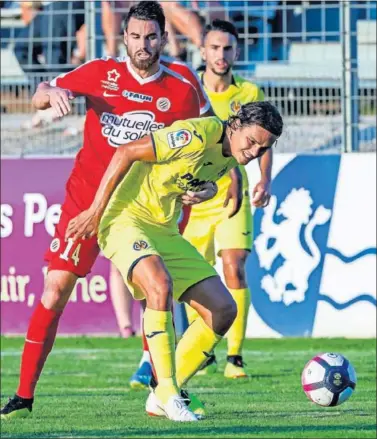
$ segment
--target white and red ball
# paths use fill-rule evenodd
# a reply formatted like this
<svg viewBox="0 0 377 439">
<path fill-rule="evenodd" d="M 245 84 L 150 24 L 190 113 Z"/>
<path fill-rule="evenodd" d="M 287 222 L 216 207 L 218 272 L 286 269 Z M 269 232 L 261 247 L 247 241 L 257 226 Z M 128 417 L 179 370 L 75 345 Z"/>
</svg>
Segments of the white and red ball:
<svg viewBox="0 0 377 439">
<path fill-rule="evenodd" d="M 356 374 L 352 365 L 344 356 L 334 353 L 322 353 L 312 358 L 306 365 L 303 370 L 301 379 L 303 390 L 310 400 L 319 405 L 324 406 L 336 406 L 345 402 L 352 394 L 356 385 Z"/>
</svg>

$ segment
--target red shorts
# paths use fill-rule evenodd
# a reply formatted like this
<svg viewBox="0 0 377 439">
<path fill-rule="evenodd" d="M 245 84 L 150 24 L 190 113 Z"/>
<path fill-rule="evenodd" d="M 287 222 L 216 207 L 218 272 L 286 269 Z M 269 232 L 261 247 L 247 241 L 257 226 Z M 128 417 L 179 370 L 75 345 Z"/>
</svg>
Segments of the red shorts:
<svg viewBox="0 0 377 439">
<path fill-rule="evenodd" d="M 179 227 L 179 233 L 183 235 L 185 229 L 189 221 L 191 210 L 191 206 L 184 205 L 182 208 L 182 212 L 180 220 L 178 225 Z"/>
<path fill-rule="evenodd" d="M 73 217 L 63 211 L 59 222 L 56 227 L 54 237 L 51 242 L 49 250 L 45 253 L 45 260 L 49 262 L 48 270 L 61 270 L 70 272 L 80 277 L 85 277 L 91 270 L 100 250 L 97 243 L 97 236 L 87 240 L 81 240 L 74 242 L 71 240 L 65 241 L 65 232 L 69 222 Z"/>
</svg>

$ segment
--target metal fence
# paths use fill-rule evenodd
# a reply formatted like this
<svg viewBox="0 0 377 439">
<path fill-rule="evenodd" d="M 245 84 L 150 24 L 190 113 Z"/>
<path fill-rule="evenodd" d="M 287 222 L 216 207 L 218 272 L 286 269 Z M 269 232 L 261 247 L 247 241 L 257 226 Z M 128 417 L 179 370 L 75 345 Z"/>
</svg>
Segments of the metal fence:
<svg viewBox="0 0 377 439">
<path fill-rule="evenodd" d="M 376 151 L 376 1 L 351 2 L 321 1 L 181 1 L 182 6 L 195 10 L 204 25 L 217 17 L 231 20 L 239 30 L 241 54 L 235 68 L 237 72 L 263 87 L 267 98 L 277 104 L 281 110 L 287 127 L 278 148 L 284 152 Z M 80 58 L 90 59 L 106 54 L 109 45 L 102 31 L 103 12 L 100 1 L 80 2 L 65 2 L 53 1 L 44 10 L 36 11 L 36 17 L 27 28 L 23 23 L 18 9 L 1 10 L 1 56 L 1 118 L 2 153 L 8 155 L 53 154 L 70 154 L 80 147 L 85 106 L 83 100 L 75 102 L 72 115 L 60 121 L 50 122 L 48 113 L 35 115 L 30 102 L 36 85 L 74 67 Z M 178 42 L 187 50 L 187 60 L 197 68 L 200 64 L 199 51 L 187 35 L 178 33 Z M 119 17 L 123 17 L 134 2 L 115 1 L 109 2 Z M 126 53 L 120 29 L 114 29 L 119 55 Z"/>
</svg>

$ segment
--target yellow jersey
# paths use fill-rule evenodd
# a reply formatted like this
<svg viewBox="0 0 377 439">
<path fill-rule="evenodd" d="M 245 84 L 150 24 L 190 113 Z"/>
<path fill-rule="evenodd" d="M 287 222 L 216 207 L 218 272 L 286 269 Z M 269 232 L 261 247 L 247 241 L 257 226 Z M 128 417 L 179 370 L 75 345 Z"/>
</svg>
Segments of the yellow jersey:
<svg viewBox="0 0 377 439">
<path fill-rule="evenodd" d="M 237 161 L 232 157 L 224 157 L 222 150 L 222 143 L 225 132 L 225 125 L 218 117 L 210 117 L 177 121 L 167 128 L 161 129 L 152 134 L 153 142 L 157 159 L 155 163 L 139 162 L 134 163 L 130 171 L 118 186 L 111 198 L 101 221 L 100 232 L 102 232 L 114 223 L 118 216 L 134 216 L 148 223 L 177 227 L 177 222 L 182 208 L 182 204 L 178 197 L 189 190 L 199 191 L 206 182 L 215 182 L 237 165 Z"/>
<path fill-rule="evenodd" d="M 250 102 L 259 101 L 263 101 L 265 97 L 263 92 L 257 85 L 250 82 L 238 75 L 234 74 L 232 78 L 232 83 L 225 92 L 213 92 L 206 87 L 203 81 L 203 72 L 200 76 L 205 90 L 208 96 L 215 114 L 223 121 L 227 121 L 230 116 L 236 115 L 242 105 Z M 221 204 L 222 205 L 231 181 L 230 175 L 226 175 L 217 182 L 218 188 L 218 193 L 216 197 L 206 202 L 192 206 L 191 216 L 205 214 L 207 210 L 217 207 Z M 248 181 L 246 172 L 243 165 L 239 167 L 243 177 L 243 185 L 244 189 L 248 189 Z"/>
</svg>

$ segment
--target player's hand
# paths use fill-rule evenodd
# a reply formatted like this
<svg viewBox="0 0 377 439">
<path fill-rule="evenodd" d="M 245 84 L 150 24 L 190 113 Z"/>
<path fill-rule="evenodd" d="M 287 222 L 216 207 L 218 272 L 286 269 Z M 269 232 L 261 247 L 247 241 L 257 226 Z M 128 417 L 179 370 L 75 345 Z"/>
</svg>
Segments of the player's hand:
<svg viewBox="0 0 377 439">
<path fill-rule="evenodd" d="M 269 204 L 271 196 L 271 182 L 266 180 L 261 180 L 255 187 L 253 191 L 253 196 L 252 203 L 255 207 L 259 207 L 263 208 L 267 206 Z"/>
<path fill-rule="evenodd" d="M 213 198 L 217 194 L 218 188 L 216 184 L 211 182 L 209 182 L 204 185 L 202 190 L 198 192 L 188 191 L 181 196 L 182 204 L 187 205 L 192 205 L 201 203 L 209 200 Z"/>
<path fill-rule="evenodd" d="M 70 100 L 74 99 L 74 97 L 70 91 L 57 87 L 51 87 L 46 93 L 49 97 L 49 101 L 52 109 L 54 110 L 56 117 L 61 118 L 69 114 L 72 109 L 70 104 Z"/>
<path fill-rule="evenodd" d="M 75 218 L 71 219 L 66 230 L 65 239 L 71 238 L 74 242 L 80 239 L 89 239 L 96 235 L 97 233 L 101 217 L 99 214 L 94 212 L 90 209 L 89 209 L 82 212 L 77 216 Z"/>
<path fill-rule="evenodd" d="M 230 175 L 232 180 L 227 192 L 225 200 L 223 206 L 224 208 L 228 207 L 230 201 L 232 201 L 232 208 L 228 216 L 229 219 L 236 215 L 239 211 L 242 205 L 243 198 L 242 181 L 242 176 L 239 170 L 234 170 L 238 172 L 231 172 Z"/>
</svg>

